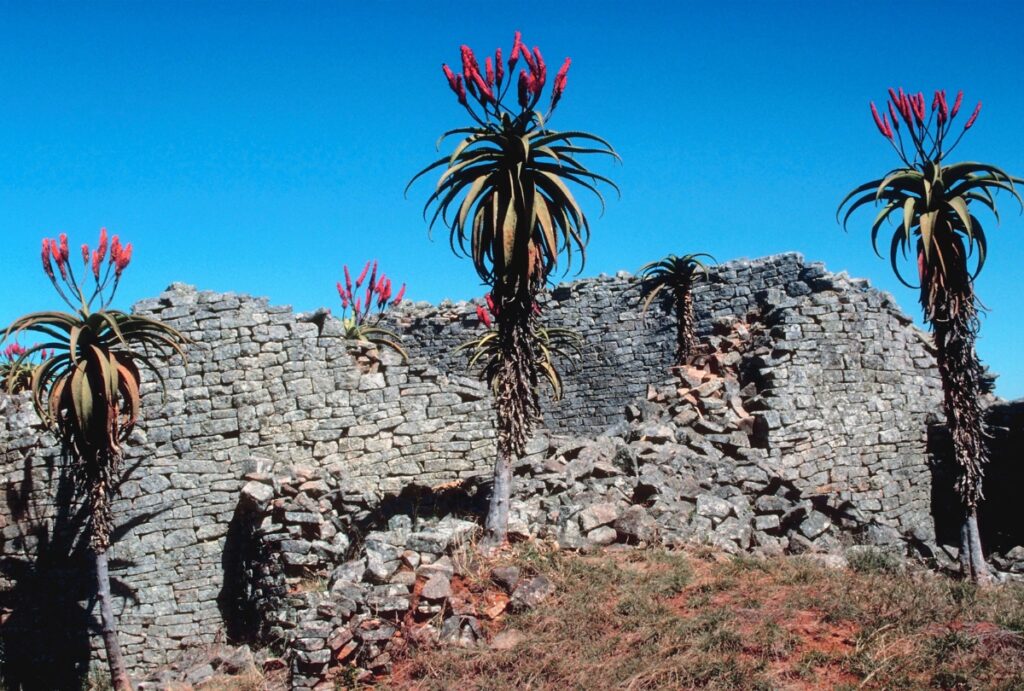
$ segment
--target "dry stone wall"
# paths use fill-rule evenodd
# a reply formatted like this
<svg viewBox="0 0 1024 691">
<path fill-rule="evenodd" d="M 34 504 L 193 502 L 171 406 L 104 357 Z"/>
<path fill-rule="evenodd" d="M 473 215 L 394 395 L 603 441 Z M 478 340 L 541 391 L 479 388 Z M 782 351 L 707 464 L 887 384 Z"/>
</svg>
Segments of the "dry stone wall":
<svg viewBox="0 0 1024 691">
<path fill-rule="evenodd" d="M 369 531 L 381 506 L 410 485 L 431 486 L 488 474 L 494 449 L 490 395 L 450 350 L 480 331 L 472 304 L 405 305 L 392 320 L 411 356 L 408 363 L 386 350 L 377 362 L 343 340 L 339 323 L 325 312 L 299 314 L 248 296 L 208 293 L 176 285 L 134 308 L 176 326 L 191 339 L 188 364 L 173 360 L 164 370 L 166 396 L 152 380 L 145 386 L 145 418 L 130 442 L 126 466 L 131 468 L 114 509 L 119 526 L 112 570 L 123 642 L 131 666 L 145 670 L 164 664 L 184 646 L 211 642 L 239 625 L 240 576 L 260 559 L 248 552 L 240 491 L 249 478 L 310 466 L 355 514 L 347 520 Z M 716 266 L 694 292 L 700 333 L 707 337 L 723 317 L 757 323 L 765 340 L 740 363 L 739 380 L 752 421 L 749 452 L 764 477 L 779 478 L 800 500 L 829 512 L 853 507 L 874 525 L 932 540 L 926 418 L 940 409 L 935 363 L 924 338 L 886 295 L 789 254 Z M 16 680 L 22 660 L 53 676 L 80 674 L 90 658 L 91 578 L 79 534 L 80 517 L 55 509 L 54 493 L 70 495 L 53 438 L 41 431 L 26 399 L 0 398 L 0 471 L 6 487 L 0 502 L 4 622 L 2 626 L 4 675 Z M 566 371 L 566 397 L 558 405 L 546 403 L 545 432 L 532 450 L 536 461 L 558 460 L 559 438 L 622 433 L 623 411 L 667 378 L 675 329 L 666 304 L 654 304 L 645 324 L 639 313 L 640 286 L 635 278 L 622 274 L 556 286 L 543 308 L 546 321 L 578 330 L 586 341 L 583 356 Z M 40 620 L 54 623 L 70 641 L 59 650 L 38 634 Z M 728 499 L 729 456 L 715 460 L 715 491 Z M 281 519 L 301 526 L 301 510 Z"/>
</svg>

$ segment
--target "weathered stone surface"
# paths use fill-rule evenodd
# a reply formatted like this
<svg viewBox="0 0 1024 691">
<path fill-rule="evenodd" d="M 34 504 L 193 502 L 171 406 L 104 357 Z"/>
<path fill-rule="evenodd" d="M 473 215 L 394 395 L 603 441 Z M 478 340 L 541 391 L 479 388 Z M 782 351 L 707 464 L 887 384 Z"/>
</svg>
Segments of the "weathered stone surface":
<svg viewBox="0 0 1024 691">
<path fill-rule="evenodd" d="M 514 610 L 520 611 L 534 608 L 555 592 L 555 585 L 545 575 L 539 575 L 527 580 L 521 580 L 512 593 L 510 605 Z"/>
<path fill-rule="evenodd" d="M 490 573 L 491 580 L 496 584 L 503 588 L 506 592 L 511 593 L 519 582 L 520 576 L 520 569 L 515 566 L 494 567 Z"/>
<path fill-rule="evenodd" d="M 448 578 L 441 574 L 437 574 L 432 576 L 425 582 L 421 591 L 421 596 L 429 600 L 438 600 L 445 599 L 451 596 L 452 592 L 450 582 Z"/>
<path fill-rule="evenodd" d="M 600 526 L 608 525 L 614 521 L 619 517 L 619 510 L 614 504 L 608 503 L 599 503 L 582 510 L 579 517 L 580 526 L 583 531 L 588 532 Z"/>
</svg>

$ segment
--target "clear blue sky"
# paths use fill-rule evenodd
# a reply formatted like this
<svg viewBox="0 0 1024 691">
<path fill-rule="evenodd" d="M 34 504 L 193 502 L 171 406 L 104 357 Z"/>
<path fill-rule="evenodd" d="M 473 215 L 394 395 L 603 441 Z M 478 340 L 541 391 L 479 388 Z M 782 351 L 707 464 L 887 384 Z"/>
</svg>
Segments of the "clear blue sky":
<svg viewBox="0 0 1024 691">
<path fill-rule="evenodd" d="M 602 218 L 592 203 L 593 234 L 584 276 L 637 267 L 668 252 L 707 251 L 721 260 L 793 250 L 893 291 L 907 312 L 918 316 L 915 292 L 898 286 L 887 263 L 873 255 L 866 231 L 873 214 L 866 210 L 844 235 L 834 219 L 835 206 L 851 187 L 886 172 L 897 161 L 870 121 L 868 100 L 883 101 L 887 87 L 966 89 L 969 105 L 982 98 L 985 110 L 957 153 L 1024 175 L 1023 5 L 1018 2 L 621 2 L 329 2 L 247 3 L 153 2 L 0 2 L 0 324 L 26 311 L 53 307 L 57 303 L 38 265 L 41 236 L 67 231 L 74 245 L 94 241 L 100 225 L 135 243 L 135 257 L 123 289 L 121 307 L 179 280 L 209 290 L 247 292 L 302 309 L 336 305 L 335 283 L 343 266 L 374 258 L 416 300 L 462 299 L 483 293 L 468 262 L 451 257 L 443 228 L 430 243 L 420 212 L 432 182 L 417 185 L 405 200 L 401 191 L 412 174 L 434 158 L 437 135 L 465 121 L 440 72 L 441 62 L 458 63 L 461 42 L 481 52 L 510 46 L 516 28 L 555 65 L 572 56 L 568 87 L 552 127 L 590 130 L 611 140 L 625 164 L 593 163 L 620 183 L 623 193 Z M 991 312 L 983 323 L 980 354 L 1001 375 L 999 394 L 1024 396 L 1024 369 L 1017 352 L 1024 338 L 1018 271 L 1024 264 L 1024 221 L 1011 198 L 1002 198 L 1003 226 L 990 228 L 991 259 L 976 288 Z"/>
</svg>

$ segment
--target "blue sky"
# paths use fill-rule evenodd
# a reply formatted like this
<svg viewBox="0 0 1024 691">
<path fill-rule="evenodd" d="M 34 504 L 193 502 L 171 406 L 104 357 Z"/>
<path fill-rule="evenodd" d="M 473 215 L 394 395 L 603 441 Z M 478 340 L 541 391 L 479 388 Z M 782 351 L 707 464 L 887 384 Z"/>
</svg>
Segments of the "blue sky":
<svg viewBox="0 0 1024 691">
<path fill-rule="evenodd" d="M 461 42 L 481 52 L 510 48 L 514 30 L 542 49 L 552 68 L 573 57 L 566 93 L 551 127 L 594 131 L 610 140 L 624 159 L 621 166 L 594 160 L 593 168 L 614 178 L 623 189 L 602 218 L 587 198 L 594 227 L 584 276 L 630 270 L 670 252 L 708 251 L 721 260 L 793 250 L 891 290 L 906 310 L 917 318 L 916 294 L 895 282 L 887 262 L 873 255 L 866 231 L 873 214 L 865 210 L 844 234 L 833 216 L 847 190 L 894 167 L 894 155 L 873 127 L 867 101 L 883 101 L 887 87 L 965 89 L 968 104 L 984 100 L 982 115 L 957 152 L 959 158 L 987 161 L 1024 176 L 1024 140 L 1021 136 L 1024 7 L 1020 3 L 904 2 L 561 3 L 373 2 L 222 3 L 170 2 L 25 3 L 0 1 L 0 322 L 57 304 L 38 263 L 40 237 L 68 231 L 73 245 L 94 241 L 101 225 L 135 243 L 135 256 L 121 292 L 121 307 L 179 280 L 210 290 L 253 293 L 301 309 L 335 305 L 341 266 L 374 258 L 416 300 L 462 299 L 483 293 L 468 261 L 452 257 L 443 228 L 429 241 L 420 212 L 432 182 L 416 185 L 405 200 L 402 191 L 410 176 L 433 159 L 438 134 L 465 121 L 441 74 L 441 62 L 458 63 Z M 1024 396 L 1024 368 L 1016 354 L 1024 338 L 1017 274 L 1024 261 L 1024 221 L 1011 198 L 1002 198 L 1003 225 L 989 223 L 991 258 L 976 286 L 990 312 L 983 322 L 979 353 L 1000 375 L 1000 395 Z"/>
</svg>

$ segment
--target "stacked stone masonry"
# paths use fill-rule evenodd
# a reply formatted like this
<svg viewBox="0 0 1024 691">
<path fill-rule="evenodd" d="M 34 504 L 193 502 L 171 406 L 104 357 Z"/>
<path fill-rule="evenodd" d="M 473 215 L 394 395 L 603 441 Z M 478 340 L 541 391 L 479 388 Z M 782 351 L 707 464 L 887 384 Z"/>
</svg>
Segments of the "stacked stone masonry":
<svg viewBox="0 0 1024 691">
<path fill-rule="evenodd" d="M 487 389 L 466 371 L 465 359 L 451 350 L 481 330 L 473 304 L 405 304 L 391 319 L 411 357 L 407 363 L 386 349 L 376 357 L 344 340 L 339 322 L 323 312 L 301 314 L 246 296 L 200 292 L 178 283 L 159 296 L 136 304 L 135 311 L 169 322 L 191 339 L 188 364 L 175 360 L 162 369 L 167 394 L 152 380 L 145 385 L 144 418 L 128 445 L 126 467 L 131 468 L 113 511 L 120 528 L 112 555 L 117 614 L 128 664 L 141 671 L 165 665 L 187 646 L 211 643 L 226 632 L 234 585 L 231 581 L 245 478 L 301 466 L 314 468 L 368 517 L 383 500 L 412 485 L 435 486 L 488 475 L 494 453 L 493 414 Z M 791 254 L 719 265 L 694 291 L 700 335 L 706 337 L 730 318 L 757 325 L 764 340 L 735 363 L 752 424 L 744 462 L 815 506 L 855 512 L 874 525 L 933 542 L 927 429 L 942 401 L 929 338 L 916 329 L 888 295 Z M 666 304 L 655 304 L 644 322 L 639 312 L 640 285 L 634 277 L 622 274 L 557 285 L 544 305 L 544 321 L 577 330 L 584 337 L 584 354 L 565 371 L 566 395 L 557 405 L 546 401 L 544 427 L 535 444 L 532 477 L 548 477 L 564 438 L 619 436 L 622 443 L 647 442 L 622 427 L 624 409 L 648 397 L 648 385 L 665 383 L 672 362 L 674 326 Z M 53 498 L 62 483 L 58 450 L 23 398 L 0 398 L 0 466 L 6 486 L 0 509 L 2 534 L 5 665 L 17 656 L 42 661 L 55 650 L 32 640 L 33 605 L 25 604 L 24 575 L 75 586 L 58 588 L 79 623 L 91 621 L 89 574 Z M 715 530 L 726 517 L 708 497 L 693 507 Z M 544 522 L 533 503 L 521 496 L 522 518 Z M 732 496 L 720 488 L 734 475 L 716 469 L 720 481 L 703 494 Z M 63 552 L 74 552 L 79 560 L 61 561 Z M 545 533 L 539 526 L 525 526 L 529 534 Z"/>
</svg>

